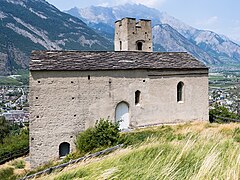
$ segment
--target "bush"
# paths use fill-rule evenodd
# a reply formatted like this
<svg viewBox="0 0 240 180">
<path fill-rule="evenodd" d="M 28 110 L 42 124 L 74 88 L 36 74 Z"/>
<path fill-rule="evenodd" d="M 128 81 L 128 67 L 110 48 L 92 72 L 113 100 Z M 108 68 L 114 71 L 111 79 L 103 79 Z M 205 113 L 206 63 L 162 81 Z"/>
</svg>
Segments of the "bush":
<svg viewBox="0 0 240 180">
<path fill-rule="evenodd" d="M 26 128 L 22 128 L 20 131 L 20 133 L 15 135 L 10 135 L 4 138 L 3 143 L 2 145 L 0 142 L 0 159 L 3 159 L 10 154 L 14 155 L 18 154 L 17 151 L 27 148 L 28 148 L 29 144 L 29 130 Z M 17 154 L 12 154 L 15 152 Z"/>
<path fill-rule="evenodd" d="M 95 126 L 93 128 L 89 128 L 85 131 L 80 133 L 77 137 L 76 144 L 79 151 L 82 152 L 87 153 L 85 152 L 90 152 L 95 149 L 99 148 L 103 148 L 111 146 L 116 145 L 119 139 L 119 127 L 118 123 L 114 123 L 108 120 L 100 119 L 100 121 L 96 122 Z"/>
<path fill-rule="evenodd" d="M 210 122 L 211 122 L 211 118 L 214 116 L 218 116 L 223 117 L 234 119 L 240 119 L 240 117 L 236 114 L 229 111 L 226 107 L 222 106 L 215 106 L 214 109 L 210 109 L 209 114 L 210 118 Z M 223 122 L 223 120 L 219 118 L 215 119 L 218 121 L 216 122 Z"/>
</svg>

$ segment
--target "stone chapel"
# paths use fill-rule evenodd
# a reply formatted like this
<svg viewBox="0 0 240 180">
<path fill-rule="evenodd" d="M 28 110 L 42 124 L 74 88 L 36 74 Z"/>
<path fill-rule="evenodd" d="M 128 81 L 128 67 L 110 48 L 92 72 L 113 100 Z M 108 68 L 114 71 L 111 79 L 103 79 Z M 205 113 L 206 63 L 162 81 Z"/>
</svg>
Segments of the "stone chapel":
<svg viewBox="0 0 240 180">
<path fill-rule="evenodd" d="M 115 51 L 111 52 L 94 51 L 33 51 L 30 64 L 30 162 L 32 167 L 36 167 L 49 161 L 66 155 L 75 150 L 75 136 L 80 132 L 94 125 L 97 119 L 103 118 L 115 121 L 121 120 L 120 125 L 120 129 L 125 129 L 156 125 L 171 123 L 175 123 L 199 120 L 200 121 L 208 121 L 208 68 L 189 54 L 185 52 L 152 52 L 153 47 L 152 42 L 152 29 L 150 20 L 139 20 L 138 22 L 133 18 L 125 18 L 115 23 Z"/>
</svg>

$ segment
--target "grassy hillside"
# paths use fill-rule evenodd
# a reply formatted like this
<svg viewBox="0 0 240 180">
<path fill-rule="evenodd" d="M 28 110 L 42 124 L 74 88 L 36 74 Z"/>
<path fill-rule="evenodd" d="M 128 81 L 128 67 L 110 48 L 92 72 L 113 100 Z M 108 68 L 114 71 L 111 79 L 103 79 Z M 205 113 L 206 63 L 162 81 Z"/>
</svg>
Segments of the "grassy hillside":
<svg viewBox="0 0 240 180">
<path fill-rule="evenodd" d="M 0 76 L 0 86 L 21 86 L 25 85 L 28 86 L 29 84 L 29 72 L 27 71 L 21 71 L 17 72 L 18 77 L 6 76 Z"/>
<path fill-rule="evenodd" d="M 120 150 L 106 156 L 97 158 L 78 164 L 66 168 L 61 172 L 56 172 L 50 175 L 38 178 L 44 180 L 48 179 L 65 180 L 76 179 L 80 178 L 85 179 L 172 179 L 229 179 L 240 179 L 240 124 L 212 124 L 201 122 L 190 123 L 179 125 L 154 127 L 154 128 L 143 129 L 126 134 L 123 134 L 123 138 L 126 144 L 126 148 Z"/>
</svg>

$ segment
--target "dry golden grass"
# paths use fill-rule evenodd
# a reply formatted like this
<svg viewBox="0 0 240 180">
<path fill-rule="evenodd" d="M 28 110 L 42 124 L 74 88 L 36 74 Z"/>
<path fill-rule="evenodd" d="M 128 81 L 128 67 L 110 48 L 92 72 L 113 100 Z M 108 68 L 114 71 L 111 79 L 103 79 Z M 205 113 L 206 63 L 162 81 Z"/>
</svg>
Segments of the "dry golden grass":
<svg viewBox="0 0 240 180">
<path fill-rule="evenodd" d="M 210 124 L 206 122 L 192 122 L 192 123 L 170 126 L 170 129 L 166 131 L 164 135 L 160 133 L 147 138 L 137 146 L 133 145 L 129 148 L 123 149 L 103 157 L 94 159 L 74 165 L 65 169 L 61 172 L 55 173 L 47 176 L 43 176 L 37 179 L 51 180 L 78 179 L 189 179 L 193 180 L 198 179 L 240 179 L 240 144 L 234 140 L 233 135 L 235 129 L 240 127 L 240 124 L 233 123 L 231 124 Z M 140 134 L 146 131 L 160 132 L 165 128 L 159 127 L 150 128 L 137 130 Z"/>
<path fill-rule="evenodd" d="M 90 159 L 67 167 L 60 172 L 55 172 L 49 175 L 39 177 L 35 179 L 50 180 L 93 179 L 169 179 L 173 180 L 184 179 L 198 180 L 227 179 L 235 180 L 240 179 L 240 143 L 234 138 L 236 129 L 240 128 L 240 124 L 235 123 L 227 124 L 212 124 L 205 122 L 193 122 L 177 125 L 167 125 L 137 130 L 127 135 L 128 148 L 118 150 L 110 154 L 96 158 Z"/>
</svg>

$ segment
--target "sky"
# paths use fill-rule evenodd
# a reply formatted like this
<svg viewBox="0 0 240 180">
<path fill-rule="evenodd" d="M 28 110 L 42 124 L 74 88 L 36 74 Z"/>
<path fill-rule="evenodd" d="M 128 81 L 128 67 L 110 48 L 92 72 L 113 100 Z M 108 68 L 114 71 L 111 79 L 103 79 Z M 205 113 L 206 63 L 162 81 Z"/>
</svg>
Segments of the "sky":
<svg viewBox="0 0 240 180">
<path fill-rule="evenodd" d="M 46 0 L 51 4 L 52 4 L 61 10 L 67 10 L 74 7 L 82 8 L 90 6 L 113 6 L 128 3 L 140 3 L 147 6 L 155 8 L 163 12 L 166 12 L 170 15 L 186 23 L 187 24 L 199 29 L 208 30 L 214 31 L 214 32 L 228 36 L 229 38 L 239 43 L 240 45 L 240 0 Z"/>
</svg>

